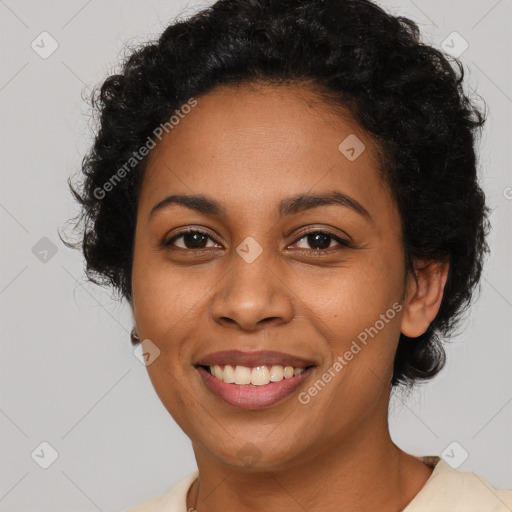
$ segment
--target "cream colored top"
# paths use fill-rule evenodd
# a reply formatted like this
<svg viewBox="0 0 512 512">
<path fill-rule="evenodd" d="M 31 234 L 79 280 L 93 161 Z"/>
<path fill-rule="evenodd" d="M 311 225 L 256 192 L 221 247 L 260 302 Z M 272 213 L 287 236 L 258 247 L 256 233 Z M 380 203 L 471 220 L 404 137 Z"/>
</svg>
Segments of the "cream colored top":
<svg viewBox="0 0 512 512">
<path fill-rule="evenodd" d="M 495 489 L 483 478 L 471 472 L 461 472 L 453 469 L 443 460 L 438 457 L 417 457 L 422 461 L 430 465 L 434 470 L 422 489 L 402 512 L 512 512 L 512 490 Z M 124 512 L 187 512 L 186 503 L 186 495 L 191 485 L 198 475 L 197 470 L 184 478 L 164 494 L 160 494 Z"/>
</svg>

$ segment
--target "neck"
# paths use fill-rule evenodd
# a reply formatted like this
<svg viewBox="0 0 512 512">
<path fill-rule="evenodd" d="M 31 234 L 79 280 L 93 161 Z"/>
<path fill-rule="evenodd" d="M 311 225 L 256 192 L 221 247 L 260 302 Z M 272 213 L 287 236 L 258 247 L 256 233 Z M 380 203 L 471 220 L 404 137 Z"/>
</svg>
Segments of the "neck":
<svg viewBox="0 0 512 512">
<path fill-rule="evenodd" d="M 403 510 L 421 489 L 432 473 L 432 469 L 413 457 L 400 450 L 391 440 L 387 426 L 387 417 L 383 428 L 361 426 L 353 434 L 340 441 L 335 439 L 311 456 L 302 456 L 301 460 L 276 469 L 269 466 L 258 468 L 243 468 L 223 464 L 193 443 L 200 476 L 190 490 L 186 509 L 195 509 L 199 512 L 218 510 L 236 510 L 240 512 L 261 511 L 263 502 L 266 510 L 321 510 L 325 512 L 341 512 L 357 510 L 361 512 L 379 510 L 383 512 Z"/>
</svg>

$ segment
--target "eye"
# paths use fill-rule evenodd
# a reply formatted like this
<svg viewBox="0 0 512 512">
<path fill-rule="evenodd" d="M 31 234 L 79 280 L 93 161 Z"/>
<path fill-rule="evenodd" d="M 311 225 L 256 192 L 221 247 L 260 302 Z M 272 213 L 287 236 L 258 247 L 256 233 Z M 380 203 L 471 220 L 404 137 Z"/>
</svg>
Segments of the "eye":
<svg viewBox="0 0 512 512">
<path fill-rule="evenodd" d="M 344 247 L 352 247 L 351 243 L 344 238 L 329 232 L 317 230 L 315 231 L 311 231 L 302 235 L 294 244 L 300 244 L 302 240 L 304 244 L 307 244 L 313 247 L 313 249 L 306 247 L 300 247 L 298 248 L 308 250 L 314 254 L 318 255 L 331 253 L 332 246 L 332 241 Z"/>
<path fill-rule="evenodd" d="M 175 246 L 181 249 L 188 250 L 197 250 L 214 247 L 216 243 L 209 234 L 199 230 L 189 229 L 186 231 L 182 232 L 163 242 L 162 245 L 166 246 Z M 215 242 L 213 246 L 206 246 L 208 239 Z M 182 238 L 181 245 L 175 244 L 175 242 Z"/>
<path fill-rule="evenodd" d="M 332 252 L 333 242 L 337 243 L 339 246 L 348 247 L 353 247 L 349 241 L 342 237 L 326 231 L 317 230 L 305 233 L 293 243 L 296 244 L 305 243 L 313 247 L 312 249 L 307 247 L 299 247 L 299 249 L 307 250 L 316 255 L 328 254 Z M 211 248 L 220 245 L 206 232 L 200 230 L 188 228 L 189 229 L 175 235 L 161 244 L 166 247 L 174 246 L 180 249 L 187 250 L 198 250 Z M 208 239 L 214 244 L 208 246 Z M 180 244 L 176 243 L 180 239 Z"/>
</svg>

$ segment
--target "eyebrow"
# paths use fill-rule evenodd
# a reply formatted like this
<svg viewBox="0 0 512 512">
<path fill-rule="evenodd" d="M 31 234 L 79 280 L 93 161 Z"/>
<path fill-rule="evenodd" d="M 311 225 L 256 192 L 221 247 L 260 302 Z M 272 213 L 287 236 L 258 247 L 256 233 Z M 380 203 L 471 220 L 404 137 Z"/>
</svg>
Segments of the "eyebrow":
<svg viewBox="0 0 512 512">
<path fill-rule="evenodd" d="M 280 202 L 278 211 L 280 218 L 302 212 L 319 206 L 332 205 L 339 205 L 350 209 L 362 216 L 368 221 L 373 222 L 371 215 L 359 202 L 349 196 L 338 191 L 333 191 L 329 192 L 316 194 L 301 194 L 285 199 Z M 154 205 L 149 214 L 149 220 L 157 212 L 173 204 L 178 204 L 203 214 L 227 218 L 227 210 L 224 206 L 213 199 L 203 195 L 188 195 L 174 194 L 166 197 L 155 205 Z"/>
</svg>

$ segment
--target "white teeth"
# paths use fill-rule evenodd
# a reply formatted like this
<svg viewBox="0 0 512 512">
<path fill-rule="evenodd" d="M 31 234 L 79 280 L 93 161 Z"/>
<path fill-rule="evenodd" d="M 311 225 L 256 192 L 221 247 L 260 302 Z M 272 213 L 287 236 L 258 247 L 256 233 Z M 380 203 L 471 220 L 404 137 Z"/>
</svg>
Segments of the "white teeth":
<svg viewBox="0 0 512 512">
<path fill-rule="evenodd" d="M 269 384 L 271 382 L 277 382 L 299 375 L 304 372 L 305 368 L 298 367 L 274 365 L 270 368 L 264 365 L 258 366 L 252 368 L 238 365 L 234 368 L 230 365 L 226 365 L 223 370 L 219 365 L 209 367 L 210 373 L 218 379 L 228 383 L 232 383 L 240 385 L 246 385 L 250 384 L 258 386 Z"/>
<path fill-rule="evenodd" d="M 222 379 L 223 377 L 223 372 L 219 365 L 214 365 L 213 368 L 213 375 L 219 379 Z"/>
<path fill-rule="evenodd" d="M 235 379 L 235 372 L 233 367 L 229 365 L 224 366 L 223 376 L 220 378 L 225 381 L 223 382 L 230 383 L 234 383 Z"/>
<path fill-rule="evenodd" d="M 293 377 L 294 371 L 293 367 L 289 366 L 286 366 L 284 369 L 284 378 L 289 378 Z"/>
<path fill-rule="evenodd" d="M 281 366 L 272 366 L 270 370 L 270 381 L 273 382 L 281 381 L 283 378 L 283 367 Z"/>
<path fill-rule="evenodd" d="M 252 369 L 250 382 L 254 385 L 267 385 L 270 381 L 270 376 L 269 369 L 265 366 L 259 366 Z"/>
<path fill-rule="evenodd" d="M 251 380 L 251 369 L 247 367 L 240 366 L 236 366 L 234 373 L 234 383 L 237 384 L 241 384 L 245 385 L 250 384 Z"/>
</svg>

